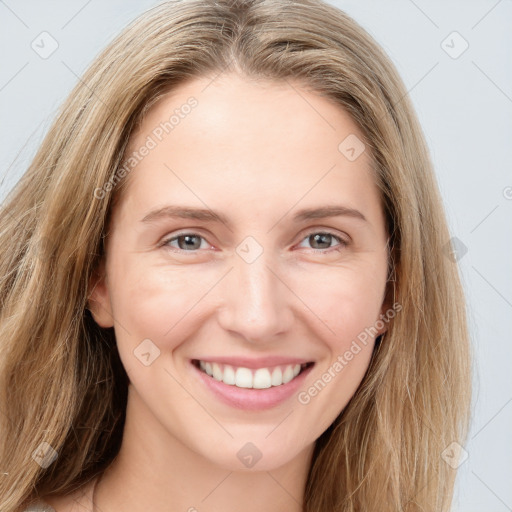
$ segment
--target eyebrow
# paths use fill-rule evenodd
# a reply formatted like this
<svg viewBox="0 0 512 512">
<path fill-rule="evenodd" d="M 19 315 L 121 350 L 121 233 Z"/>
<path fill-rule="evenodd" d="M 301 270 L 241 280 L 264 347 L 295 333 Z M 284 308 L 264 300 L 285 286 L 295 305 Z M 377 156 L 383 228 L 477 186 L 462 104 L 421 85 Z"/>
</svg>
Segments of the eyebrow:
<svg viewBox="0 0 512 512">
<path fill-rule="evenodd" d="M 209 209 L 175 206 L 166 206 L 149 212 L 140 222 L 149 223 L 166 218 L 178 218 L 191 219 L 209 222 L 221 222 L 229 227 L 231 223 L 227 217 L 220 213 Z M 346 216 L 368 222 L 365 216 L 359 210 L 339 205 L 334 205 L 315 208 L 308 208 L 302 209 L 295 213 L 292 218 L 293 222 L 299 222 L 307 220 L 341 216 Z"/>
<path fill-rule="evenodd" d="M 194 208 L 190 207 L 170 206 L 166 206 L 149 212 L 140 222 L 147 223 L 153 222 L 165 218 L 181 218 L 223 223 L 229 226 L 229 220 L 224 215 L 209 209 Z"/>
<path fill-rule="evenodd" d="M 334 205 L 332 206 L 328 206 L 317 208 L 308 208 L 300 210 L 293 216 L 293 221 L 296 222 L 306 220 L 340 216 L 346 216 L 362 220 L 368 222 L 366 218 L 359 210 L 339 205 Z"/>
</svg>

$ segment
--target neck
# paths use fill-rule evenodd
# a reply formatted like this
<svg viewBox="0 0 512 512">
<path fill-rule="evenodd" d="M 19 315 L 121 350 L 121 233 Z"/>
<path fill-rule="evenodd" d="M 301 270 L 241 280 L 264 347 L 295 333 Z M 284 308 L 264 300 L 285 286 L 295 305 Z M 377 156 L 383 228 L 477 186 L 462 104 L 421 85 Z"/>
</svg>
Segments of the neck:
<svg viewBox="0 0 512 512">
<path fill-rule="evenodd" d="M 155 512 L 192 512 L 222 510 L 226 512 L 244 511 L 253 512 L 264 510 L 268 512 L 302 512 L 303 495 L 313 450 L 312 445 L 282 466 L 268 470 L 235 470 L 221 467 L 202 455 L 193 451 L 169 432 L 150 414 L 143 414 L 144 409 L 140 398 L 130 386 L 126 418 L 121 449 L 118 455 L 103 475 L 96 489 L 95 501 L 97 510 L 128 510 L 135 512 L 151 510 Z"/>
</svg>

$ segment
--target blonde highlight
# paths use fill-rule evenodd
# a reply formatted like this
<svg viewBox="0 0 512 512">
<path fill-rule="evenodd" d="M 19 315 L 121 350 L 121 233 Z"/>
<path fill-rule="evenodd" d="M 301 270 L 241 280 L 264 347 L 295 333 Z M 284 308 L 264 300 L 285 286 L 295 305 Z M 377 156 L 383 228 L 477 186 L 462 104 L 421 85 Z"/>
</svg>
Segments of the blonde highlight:
<svg viewBox="0 0 512 512">
<path fill-rule="evenodd" d="M 404 85 L 393 64 L 367 32 L 343 12 L 319 0 L 185 0 L 162 3 L 137 19 L 98 56 L 68 97 L 25 174 L 4 202 L 0 219 L 0 341 L 3 357 L 0 363 L 0 458 L 4 475 L 0 479 L 0 510 L 18 512 L 40 495 L 71 492 L 103 471 L 117 455 L 124 422 L 128 378 L 118 356 L 113 329 L 100 329 L 86 308 L 90 279 L 104 255 L 110 215 L 128 185 L 130 172 L 115 180 L 130 151 L 129 141 L 150 107 L 179 84 L 194 78 L 232 70 L 254 80 L 299 82 L 345 109 L 359 126 L 372 153 L 374 175 L 381 192 L 390 242 L 389 300 L 401 304 L 401 312 L 389 321 L 388 331 L 375 350 L 368 371 L 355 395 L 333 424 L 318 438 L 304 496 L 304 512 L 386 510 L 404 511 L 449 510 L 456 472 L 441 459 L 441 452 L 452 442 L 465 443 L 469 421 L 471 364 L 464 295 L 457 266 L 445 256 L 444 246 L 450 238 L 440 194 L 422 131 Z M 30 456 L 43 441 L 58 451 L 59 464 L 42 468 Z"/>
</svg>

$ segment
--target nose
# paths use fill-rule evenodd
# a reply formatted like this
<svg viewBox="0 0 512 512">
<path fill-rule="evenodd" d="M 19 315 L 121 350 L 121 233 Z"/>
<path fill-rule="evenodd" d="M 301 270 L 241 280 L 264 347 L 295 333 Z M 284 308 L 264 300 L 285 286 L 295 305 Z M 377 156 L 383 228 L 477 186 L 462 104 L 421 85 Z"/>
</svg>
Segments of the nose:
<svg viewBox="0 0 512 512">
<path fill-rule="evenodd" d="M 294 320 L 292 307 L 293 293 L 280 275 L 275 261 L 265 251 L 254 261 L 249 263 L 235 253 L 233 257 L 233 269 L 224 283 L 222 305 L 219 309 L 218 320 L 222 328 L 241 337 L 246 341 L 260 344 L 274 340 L 277 335 L 282 334 L 289 330 Z"/>
</svg>

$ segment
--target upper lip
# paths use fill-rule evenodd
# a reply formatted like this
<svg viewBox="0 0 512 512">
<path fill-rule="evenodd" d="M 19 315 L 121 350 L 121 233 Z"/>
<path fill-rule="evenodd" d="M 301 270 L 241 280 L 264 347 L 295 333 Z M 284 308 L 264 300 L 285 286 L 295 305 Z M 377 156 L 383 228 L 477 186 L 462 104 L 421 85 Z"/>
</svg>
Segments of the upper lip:
<svg viewBox="0 0 512 512">
<path fill-rule="evenodd" d="M 292 365 L 310 363 L 314 362 L 310 359 L 296 358 L 285 356 L 271 356 L 255 358 L 253 357 L 223 357 L 221 356 L 217 357 L 214 356 L 210 357 L 203 357 L 192 359 L 194 360 L 198 360 L 206 362 L 230 365 L 236 367 L 243 367 L 251 369 L 255 369 L 283 365 Z"/>
</svg>

